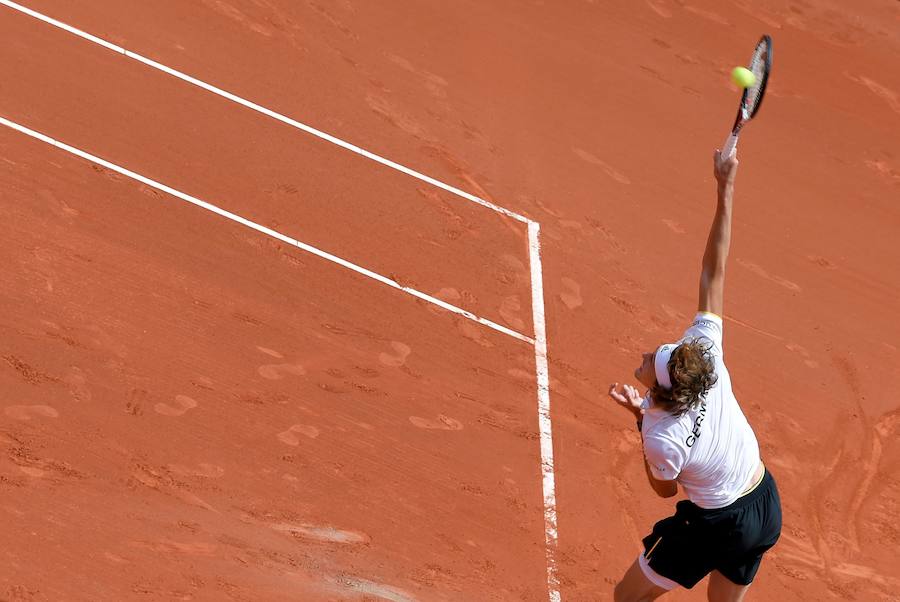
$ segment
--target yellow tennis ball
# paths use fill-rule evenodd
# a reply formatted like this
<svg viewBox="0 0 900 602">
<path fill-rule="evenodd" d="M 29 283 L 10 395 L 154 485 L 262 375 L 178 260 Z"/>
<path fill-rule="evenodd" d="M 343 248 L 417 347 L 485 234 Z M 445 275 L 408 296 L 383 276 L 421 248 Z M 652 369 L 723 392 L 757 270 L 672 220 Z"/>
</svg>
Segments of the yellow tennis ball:
<svg viewBox="0 0 900 602">
<path fill-rule="evenodd" d="M 741 88 L 746 88 L 754 85 L 756 81 L 755 74 L 745 67 L 739 66 L 733 69 L 731 73 L 732 81 Z"/>
</svg>

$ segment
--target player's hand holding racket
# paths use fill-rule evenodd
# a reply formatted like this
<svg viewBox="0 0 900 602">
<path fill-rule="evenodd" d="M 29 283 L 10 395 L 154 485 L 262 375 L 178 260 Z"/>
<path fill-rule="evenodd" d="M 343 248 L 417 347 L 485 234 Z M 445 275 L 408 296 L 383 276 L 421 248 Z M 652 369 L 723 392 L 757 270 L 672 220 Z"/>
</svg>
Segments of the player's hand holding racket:
<svg viewBox="0 0 900 602">
<path fill-rule="evenodd" d="M 722 159 L 722 153 L 718 150 L 714 152 L 714 163 L 713 161 L 714 174 L 720 191 L 723 191 L 732 186 L 733 188 L 739 162 L 734 153 L 730 158 Z"/>
<path fill-rule="evenodd" d="M 721 149 L 720 160 L 730 159 L 735 153 L 739 134 L 744 125 L 750 121 L 758 112 L 763 99 L 771 66 L 772 56 L 772 41 L 769 35 L 763 35 L 756 47 L 747 69 L 752 75 L 748 85 L 744 87 L 736 119 L 731 132 Z"/>
</svg>

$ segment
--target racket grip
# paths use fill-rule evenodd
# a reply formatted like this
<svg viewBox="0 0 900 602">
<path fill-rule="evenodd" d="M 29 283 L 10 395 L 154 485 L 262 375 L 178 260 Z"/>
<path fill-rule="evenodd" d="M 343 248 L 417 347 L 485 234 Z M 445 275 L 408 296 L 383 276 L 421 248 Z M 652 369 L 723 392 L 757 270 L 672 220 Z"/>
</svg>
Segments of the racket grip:
<svg viewBox="0 0 900 602">
<path fill-rule="evenodd" d="M 732 133 L 728 137 L 723 145 L 720 155 L 720 160 L 726 160 L 732 156 L 736 153 L 736 147 L 738 140 L 738 136 Z"/>
</svg>

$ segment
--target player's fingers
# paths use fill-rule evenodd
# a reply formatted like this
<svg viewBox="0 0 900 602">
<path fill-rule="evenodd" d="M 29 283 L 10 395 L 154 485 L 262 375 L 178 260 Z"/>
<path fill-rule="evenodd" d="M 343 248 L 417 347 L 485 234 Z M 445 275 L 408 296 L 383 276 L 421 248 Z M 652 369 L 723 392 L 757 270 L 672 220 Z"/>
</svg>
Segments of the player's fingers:
<svg viewBox="0 0 900 602">
<path fill-rule="evenodd" d="M 611 385 L 608 393 L 611 398 L 618 403 L 623 404 L 627 403 L 627 401 L 623 395 L 614 389 L 619 383 L 615 383 L 617 384 Z"/>
<path fill-rule="evenodd" d="M 726 165 L 728 158 L 723 156 L 721 150 L 717 149 L 714 152 L 714 160 L 713 164 L 714 168 L 714 174 L 718 177 L 722 176 L 726 171 Z"/>
<path fill-rule="evenodd" d="M 724 160 L 721 167 L 722 175 L 728 178 L 733 178 L 736 173 L 738 161 L 734 155 Z"/>
</svg>

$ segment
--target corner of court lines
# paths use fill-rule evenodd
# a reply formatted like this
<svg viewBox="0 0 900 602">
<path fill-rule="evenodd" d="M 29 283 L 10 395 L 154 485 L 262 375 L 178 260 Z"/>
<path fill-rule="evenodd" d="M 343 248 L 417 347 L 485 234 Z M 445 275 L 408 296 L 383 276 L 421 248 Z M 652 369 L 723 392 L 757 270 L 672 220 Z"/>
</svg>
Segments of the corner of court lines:
<svg viewBox="0 0 900 602">
<path fill-rule="evenodd" d="M 355 264 L 282 233 L 266 227 L 100 157 L 0 116 L 0 124 L 86 160 L 100 165 L 187 202 L 360 274 L 503 333 L 533 345 L 535 353 L 535 368 L 540 442 L 543 506 L 548 594 L 550 602 L 561 602 L 556 558 L 558 545 L 557 517 L 550 401 L 549 372 L 539 222 L 431 177 L 320 130 L 117 45 L 8 0 L 0 0 L 0 4 L 119 54 L 125 59 L 134 60 L 146 67 L 160 71 L 194 86 L 373 161 L 444 190 L 458 197 L 525 224 L 527 228 L 531 282 L 532 312 L 534 334 L 532 338 L 416 290 L 404 286 L 392 279 Z"/>
</svg>

